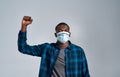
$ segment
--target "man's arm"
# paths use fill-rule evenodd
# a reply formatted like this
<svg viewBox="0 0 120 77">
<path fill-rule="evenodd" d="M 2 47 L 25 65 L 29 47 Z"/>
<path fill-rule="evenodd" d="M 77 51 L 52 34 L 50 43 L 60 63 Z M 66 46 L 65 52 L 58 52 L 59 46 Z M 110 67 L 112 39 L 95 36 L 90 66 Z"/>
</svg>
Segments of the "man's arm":
<svg viewBox="0 0 120 77">
<path fill-rule="evenodd" d="M 43 50 L 41 49 L 44 49 L 45 45 L 46 44 L 37 45 L 31 46 L 26 43 L 27 39 L 27 26 L 32 23 L 33 20 L 32 19 L 30 16 L 24 16 L 22 21 L 21 28 L 21 29 L 18 35 L 18 50 L 22 53 L 35 56 L 41 56 Z"/>
</svg>

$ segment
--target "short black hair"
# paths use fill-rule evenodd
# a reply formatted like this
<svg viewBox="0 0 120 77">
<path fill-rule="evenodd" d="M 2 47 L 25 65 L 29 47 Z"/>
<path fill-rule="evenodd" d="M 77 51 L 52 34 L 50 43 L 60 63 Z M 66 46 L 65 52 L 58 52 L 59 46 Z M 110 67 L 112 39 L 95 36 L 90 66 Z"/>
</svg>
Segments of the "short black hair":
<svg viewBox="0 0 120 77">
<path fill-rule="evenodd" d="M 64 22 L 62 22 L 58 24 L 55 28 L 56 31 L 58 27 L 59 26 L 64 25 L 68 27 L 68 30 L 70 30 L 70 28 L 68 24 Z"/>
</svg>

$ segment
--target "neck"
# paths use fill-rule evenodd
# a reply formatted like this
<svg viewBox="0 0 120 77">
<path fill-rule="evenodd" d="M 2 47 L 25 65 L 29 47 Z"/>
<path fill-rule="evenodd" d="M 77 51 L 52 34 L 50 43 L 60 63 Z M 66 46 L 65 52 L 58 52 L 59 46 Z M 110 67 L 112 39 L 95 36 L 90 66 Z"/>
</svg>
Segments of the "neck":
<svg viewBox="0 0 120 77">
<path fill-rule="evenodd" d="M 69 46 L 69 42 L 63 43 L 59 43 L 61 42 L 57 41 L 57 45 L 62 49 L 63 49 Z"/>
</svg>

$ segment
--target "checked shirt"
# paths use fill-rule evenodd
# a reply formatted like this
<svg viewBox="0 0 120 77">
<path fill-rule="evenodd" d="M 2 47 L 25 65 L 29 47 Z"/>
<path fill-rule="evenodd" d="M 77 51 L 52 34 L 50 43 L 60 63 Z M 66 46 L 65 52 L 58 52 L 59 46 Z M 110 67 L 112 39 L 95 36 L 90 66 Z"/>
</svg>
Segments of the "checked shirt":
<svg viewBox="0 0 120 77">
<path fill-rule="evenodd" d="M 57 59 L 58 55 L 60 51 L 60 49 L 57 45 L 56 43 L 45 43 L 31 46 L 27 44 L 27 32 L 22 32 L 20 31 L 18 35 L 18 49 L 21 53 L 30 55 L 35 56 L 41 57 L 41 63 L 40 67 L 39 76 L 37 77 L 51 77 L 53 69 Z M 84 50 L 80 47 L 76 45 L 75 45 L 70 42 L 69 46 L 67 48 L 66 47 L 64 51 L 65 53 L 65 71 L 66 77 L 90 77 L 88 67 L 87 60 L 85 56 Z"/>
</svg>

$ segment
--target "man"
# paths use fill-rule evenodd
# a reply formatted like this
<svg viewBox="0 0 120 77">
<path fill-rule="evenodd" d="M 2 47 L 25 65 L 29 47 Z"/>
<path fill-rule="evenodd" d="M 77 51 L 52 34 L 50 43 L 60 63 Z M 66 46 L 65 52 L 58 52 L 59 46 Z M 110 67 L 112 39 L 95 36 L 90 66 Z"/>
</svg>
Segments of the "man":
<svg viewBox="0 0 120 77">
<path fill-rule="evenodd" d="M 29 54 L 29 55 L 41 57 L 41 63 L 40 68 L 39 77 L 90 77 L 88 68 L 87 61 L 85 55 L 85 54 L 82 48 L 78 46 L 73 44 L 69 41 L 70 34 L 70 27 L 65 23 L 60 23 L 56 26 L 55 31 L 56 31 L 55 36 L 57 38 L 57 42 L 55 43 L 47 43 L 31 46 L 26 43 L 27 38 L 26 37 L 27 26 L 32 23 L 33 20 L 32 19 L 30 16 L 24 16 L 22 22 L 21 30 L 20 31 L 18 37 L 18 50 L 23 53 L 25 54 Z"/>
</svg>

